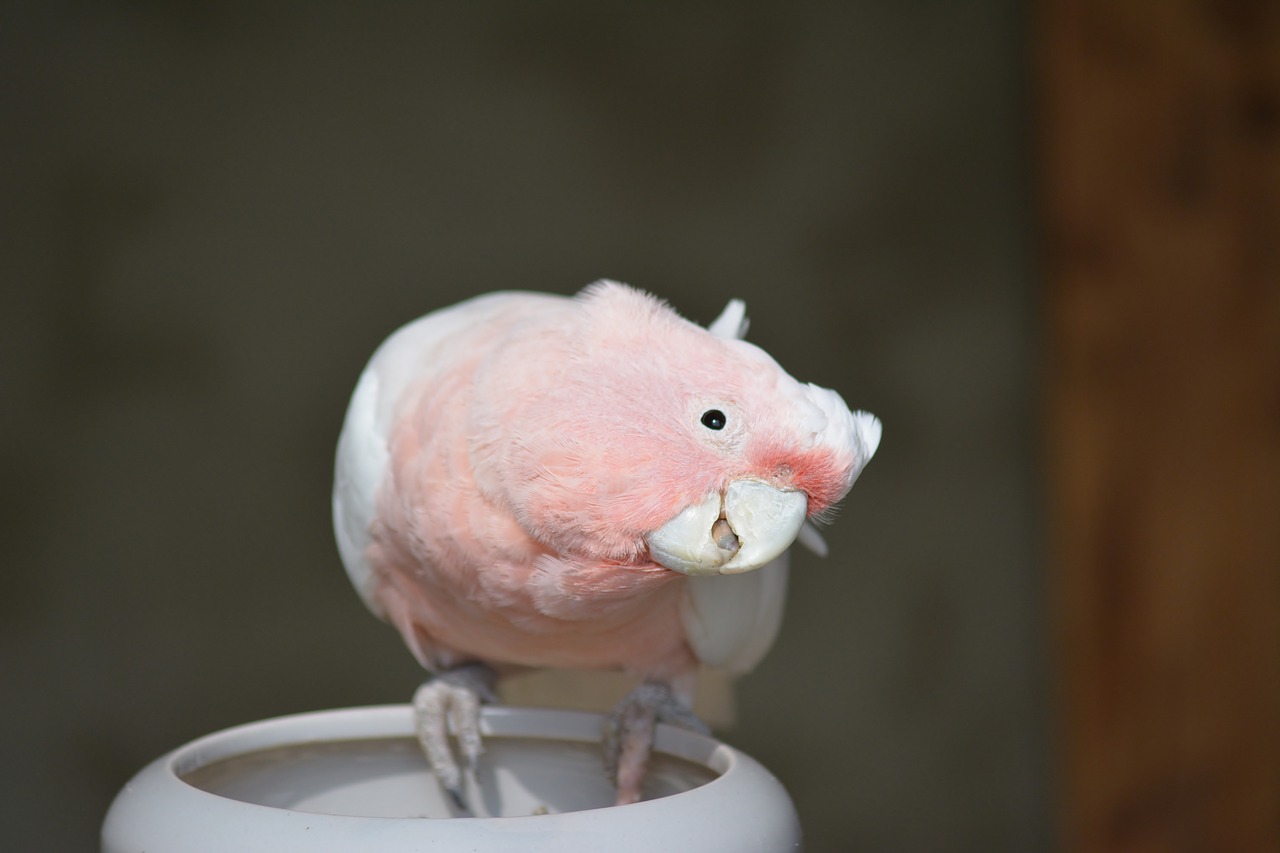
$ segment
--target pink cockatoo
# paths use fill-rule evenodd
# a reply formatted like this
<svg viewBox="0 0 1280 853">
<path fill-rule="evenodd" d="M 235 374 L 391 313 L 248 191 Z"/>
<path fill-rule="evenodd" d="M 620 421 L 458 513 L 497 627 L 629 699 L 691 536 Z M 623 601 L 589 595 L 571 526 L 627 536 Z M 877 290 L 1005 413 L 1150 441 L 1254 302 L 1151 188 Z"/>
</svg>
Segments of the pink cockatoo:
<svg viewBox="0 0 1280 853">
<path fill-rule="evenodd" d="M 821 539 L 806 521 L 824 515 L 845 495 L 879 443 L 881 427 L 875 416 L 849 410 L 836 392 L 794 380 L 768 354 L 741 339 L 747 328 L 743 304 L 735 299 L 706 330 L 682 318 L 662 302 L 628 286 L 602 280 L 573 297 L 514 292 L 488 294 L 427 315 L 398 330 L 378 348 L 355 387 L 338 445 L 333 505 L 338 548 L 352 582 L 371 610 L 396 628 L 419 663 L 434 674 L 413 697 L 419 739 L 437 778 L 463 813 L 461 774 L 446 737 L 450 726 L 472 768 L 480 751 L 479 704 L 492 700 L 496 677 L 528 668 L 619 669 L 643 682 L 609 715 L 605 735 L 606 762 L 622 803 L 638 800 L 656 720 L 700 727 L 688 705 L 699 668 L 705 665 L 742 673 L 756 664 L 774 640 L 785 594 L 787 548 L 798 538 L 821 549 Z"/>
</svg>

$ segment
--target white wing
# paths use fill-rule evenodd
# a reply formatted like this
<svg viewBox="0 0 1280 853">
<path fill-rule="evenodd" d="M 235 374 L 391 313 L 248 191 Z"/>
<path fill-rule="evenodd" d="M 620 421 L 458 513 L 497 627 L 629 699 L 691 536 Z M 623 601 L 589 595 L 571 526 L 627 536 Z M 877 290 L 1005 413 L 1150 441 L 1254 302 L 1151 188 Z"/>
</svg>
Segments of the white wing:
<svg viewBox="0 0 1280 853">
<path fill-rule="evenodd" d="M 369 544 L 369 528 L 374 512 L 374 497 L 387 468 L 388 453 L 385 434 L 378 433 L 375 414 L 381 397 L 380 378 L 372 363 L 361 375 L 347 412 L 339 439 L 336 459 L 333 498 L 333 521 L 338 550 L 349 577 L 366 604 L 372 606 L 372 574 L 364 558 L 365 551 Z"/>
<path fill-rule="evenodd" d="M 749 672 L 761 661 L 773 644 L 780 627 L 784 609 L 789 568 L 789 552 L 784 552 L 777 559 L 760 569 L 740 574 L 689 578 L 685 596 L 681 603 L 681 616 L 690 644 L 700 661 L 709 666 L 725 669 L 736 675 Z"/>
</svg>

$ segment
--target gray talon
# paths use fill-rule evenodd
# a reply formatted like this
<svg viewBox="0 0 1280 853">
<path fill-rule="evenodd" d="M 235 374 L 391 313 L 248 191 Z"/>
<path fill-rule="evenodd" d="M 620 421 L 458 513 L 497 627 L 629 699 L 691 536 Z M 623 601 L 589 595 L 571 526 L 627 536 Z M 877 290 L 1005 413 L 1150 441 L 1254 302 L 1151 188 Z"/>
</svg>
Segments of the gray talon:
<svg viewBox="0 0 1280 853">
<path fill-rule="evenodd" d="M 440 673 L 419 687 L 413 698 L 416 731 L 419 742 L 435 777 L 461 816 L 469 816 L 473 814 L 462 792 L 462 774 L 449 741 L 450 732 L 468 769 L 474 771 L 483 748 L 479 725 L 481 703 L 497 702 L 493 687 L 496 676 L 490 668 L 481 664 L 469 664 Z"/>
<path fill-rule="evenodd" d="M 630 692 L 605 719 L 603 730 L 604 771 L 618 787 L 618 805 L 639 801 L 640 786 L 648 766 L 657 722 L 674 724 L 701 733 L 709 733 L 709 729 L 672 691 L 669 685 L 658 682 L 645 682 Z"/>
</svg>

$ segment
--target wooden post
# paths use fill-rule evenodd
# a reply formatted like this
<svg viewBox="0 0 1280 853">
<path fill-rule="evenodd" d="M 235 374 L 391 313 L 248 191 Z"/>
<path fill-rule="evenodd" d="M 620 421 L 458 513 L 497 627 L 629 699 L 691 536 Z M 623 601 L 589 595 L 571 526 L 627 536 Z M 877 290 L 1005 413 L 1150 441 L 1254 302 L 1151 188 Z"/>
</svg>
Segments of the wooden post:
<svg viewBox="0 0 1280 853">
<path fill-rule="evenodd" d="M 1094 851 L 1280 851 L 1280 3 L 1174 0 L 1042 0 L 1037 24 L 1040 184 L 1045 227 L 1049 483 L 1059 670 L 1058 687 L 1063 841 L 1066 849 Z"/>
</svg>

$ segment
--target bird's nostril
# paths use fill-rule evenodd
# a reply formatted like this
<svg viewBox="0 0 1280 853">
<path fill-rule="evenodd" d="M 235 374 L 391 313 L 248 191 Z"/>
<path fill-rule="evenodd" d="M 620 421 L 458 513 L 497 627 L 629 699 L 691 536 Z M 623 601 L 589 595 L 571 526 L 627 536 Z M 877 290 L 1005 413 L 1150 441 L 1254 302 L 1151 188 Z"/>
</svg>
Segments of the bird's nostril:
<svg viewBox="0 0 1280 853">
<path fill-rule="evenodd" d="M 739 549 L 739 541 L 731 526 L 725 518 L 721 517 L 712 525 L 711 533 L 713 540 L 722 551 L 735 552 Z"/>
</svg>

